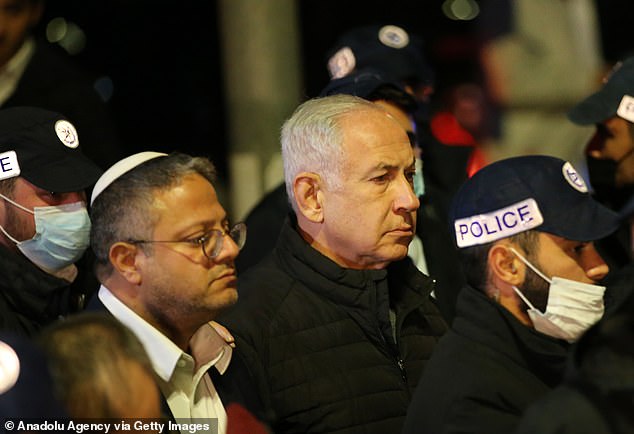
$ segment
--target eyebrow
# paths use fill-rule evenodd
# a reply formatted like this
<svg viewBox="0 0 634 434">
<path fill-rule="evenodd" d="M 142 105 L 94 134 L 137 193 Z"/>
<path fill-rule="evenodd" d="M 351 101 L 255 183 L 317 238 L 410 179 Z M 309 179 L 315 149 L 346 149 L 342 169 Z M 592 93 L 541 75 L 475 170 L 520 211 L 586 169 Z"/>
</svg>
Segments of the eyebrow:
<svg viewBox="0 0 634 434">
<path fill-rule="evenodd" d="M 375 166 L 368 171 L 369 172 L 379 171 L 384 170 L 391 171 L 400 169 L 398 168 L 400 167 L 396 165 L 383 162 L 380 162 Z M 411 168 L 416 165 L 415 164 L 416 160 L 413 156 L 411 163 L 407 166 L 405 168 L 406 170 Z"/>
<path fill-rule="evenodd" d="M 226 213 L 222 218 L 218 219 L 209 219 L 201 221 L 196 221 L 189 224 L 184 228 L 178 231 L 179 234 L 184 234 L 193 231 L 201 231 L 206 232 L 212 229 L 218 225 L 225 229 L 225 227 L 230 226 L 230 221 Z"/>
</svg>

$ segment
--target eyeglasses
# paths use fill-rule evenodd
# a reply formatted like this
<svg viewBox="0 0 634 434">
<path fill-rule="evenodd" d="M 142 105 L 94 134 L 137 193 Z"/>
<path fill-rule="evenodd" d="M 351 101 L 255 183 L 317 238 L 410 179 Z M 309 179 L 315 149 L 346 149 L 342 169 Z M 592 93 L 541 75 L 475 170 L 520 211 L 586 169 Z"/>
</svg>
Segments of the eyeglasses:
<svg viewBox="0 0 634 434">
<path fill-rule="evenodd" d="M 169 241 L 157 240 L 136 240 L 132 239 L 127 241 L 128 243 L 135 244 L 158 243 L 187 243 L 195 246 L 199 245 L 205 257 L 211 260 L 218 256 L 222 249 L 224 241 L 224 236 L 228 235 L 235 243 L 240 250 L 246 242 L 247 228 L 245 223 L 240 222 L 236 224 L 228 230 L 223 230 L 213 229 L 206 232 L 202 236 L 190 239 Z"/>
</svg>

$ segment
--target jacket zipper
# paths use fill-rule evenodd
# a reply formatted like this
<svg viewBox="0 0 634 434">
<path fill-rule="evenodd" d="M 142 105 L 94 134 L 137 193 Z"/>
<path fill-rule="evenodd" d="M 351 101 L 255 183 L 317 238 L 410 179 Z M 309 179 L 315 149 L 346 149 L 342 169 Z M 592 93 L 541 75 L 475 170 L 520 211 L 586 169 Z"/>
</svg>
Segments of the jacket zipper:
<svg viewBox="0 0 634 434">
<path fill-rule="evenodd" d="M 395 358 L 396 363 L 401 375 L 401 377 L 403 381 L 406 385 L 408 384 L 407 379 L 407 374 L 405 370 L 404 363 L 404 362 L 401 357 L 398 353 L 398 346 L 396 348 L 397 354 Z M 381 337 L 382 341 L 390 354 L 391 353 L 393 352 L 390 350 L 390 346 L 387 342 L 380 328 L 377 328 L 378 332 Z"/>
</svg>

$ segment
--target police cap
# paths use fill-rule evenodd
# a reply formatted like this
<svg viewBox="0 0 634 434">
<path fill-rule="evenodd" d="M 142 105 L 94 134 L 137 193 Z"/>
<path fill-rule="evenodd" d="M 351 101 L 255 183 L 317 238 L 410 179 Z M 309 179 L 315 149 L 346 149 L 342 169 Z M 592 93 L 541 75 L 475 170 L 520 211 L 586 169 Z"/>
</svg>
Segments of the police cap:
<svg viewBox="0 0 634 434">
<path fill-rule="evenodd" d="M 56 192 L 68 192 L 81 191 L 93 185 L 103 171 L 82 153 L 79 146 L 79 136 L 73 124 L 61 114 L 38 108 L 28 107 L 15 107 L 0 110 L 0 180 L 20 176 L 41 189 Z"/>
<path fill-rule="evenodd" d="M 585 181 L 569 162 L 551 156 L 522 156 L 499 161 L 486 166 L 465 182 L 454 197 L 450 217 L 457 244 L 460 248 L 489 243 L 525 231 L 533 229 L 576 241 L 595 241 L 612 233 L 619 226 L 619 215 L 594 200 L 589 193 Z"/>
</svg>

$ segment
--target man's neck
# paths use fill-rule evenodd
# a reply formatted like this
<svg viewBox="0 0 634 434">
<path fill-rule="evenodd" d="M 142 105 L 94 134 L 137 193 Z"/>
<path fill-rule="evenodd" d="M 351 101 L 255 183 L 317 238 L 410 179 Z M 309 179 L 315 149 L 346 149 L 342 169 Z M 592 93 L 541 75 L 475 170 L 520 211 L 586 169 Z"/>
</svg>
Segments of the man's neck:
<svg viewBox="0 0 634 434">
<path fill-rule="evenodd" d="M 487 297 L 491 299 L 495 303 L 500 305 L 508 311 L 520 322 L 528 327 L 533 328 L 533 324 L 528 315 L 521 307 L 521 301 L 512 288 L 508 288 L 505 290 L 501 290 L 502 285 L 507 285 L 500 282 L 494 284 L 490 283 L 487 285 L 486 292 Z"/>
</svg>

